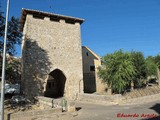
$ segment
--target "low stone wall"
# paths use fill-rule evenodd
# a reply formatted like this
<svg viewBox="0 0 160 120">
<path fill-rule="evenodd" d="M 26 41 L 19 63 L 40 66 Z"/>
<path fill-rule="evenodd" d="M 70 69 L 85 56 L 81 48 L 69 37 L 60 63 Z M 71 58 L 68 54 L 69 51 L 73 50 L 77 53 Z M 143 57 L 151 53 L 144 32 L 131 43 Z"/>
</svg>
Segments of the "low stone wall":
<svg viewBox="0 0 160 120">
<path fill-rule="evenodd" d="M 123 96 L 123 101 L 120 102 L 120 104 L 142 104 L 146 102 L 151 102 L 157 100 L 159 100 L 160 98 L 160 87 L 157 85 L 149 87 L 148 87 L 141 89 L 136 89 L 130 92 L 125 93 Z"/>
<path fill-rule="evenodd" d="M 61 100 L 64 98 L 56 99 L 51 98 L 40 96 L 39 95 L 38 100 L 41 106 L 45 107 L 43 108 L 49 108 L 47 107 L 52 108 L 57 108 L 57 107 L 61 108 L 62 104 L 61 106 Z"/>
<path fill-rule="evenodd" d="M 122 104 L 128 105 L 127 104 L 131 105 L 136 104 L 142 104 L 151 102 L 155 101 L 160 100 L 160 93 L 159 93 L 157 94 L 156 94 L 145 96 L 135 98 L 129 99 L 125 99 L 119 103 Z"/>
<path fill-rule="evenodd" d="M 79 94 L 78 100 L 80 101 L 84 101 L 88 102 L 97 103 L 112 104 L 117 104 L 120 103 L 118 102 L 122 100 L 122 95 L 121 94 L 111 95 L 103 95 L 89 94 Z"/>
<path fill-rule="evenodd" d="M 75 111 L 75 102 L 73 101 L 68 100 L 63 97 L 61 98 L 55 99 L 41 96 L 37 98 L 39 99 L 38 100 L 40 104 L 44 109 L 49 108 L 61 108 L 62 111 L 73 112 Z"/>
</svg>

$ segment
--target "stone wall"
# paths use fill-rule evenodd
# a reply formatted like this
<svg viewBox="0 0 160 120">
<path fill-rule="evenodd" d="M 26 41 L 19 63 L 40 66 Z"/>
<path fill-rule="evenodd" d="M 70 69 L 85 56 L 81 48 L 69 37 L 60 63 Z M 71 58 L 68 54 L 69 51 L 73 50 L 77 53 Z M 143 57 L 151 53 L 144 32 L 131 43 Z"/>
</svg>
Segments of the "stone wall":
<svg viewBox="0 0 160 120">
<path fill-rule="evenodd" d="M 82 59 L 81 40 L 80 27 L 80 23 L 77 22 L 73 24 L 69 23 L 66 23 L 65 20 L 61 19 L 58 21 L 53 21 L 48 17 L 44 17 L 43 19 L 34 17 L 30 14 L 27 14 L 23 30 L 22 55 L 22 83 L 24 94 L 25 94 L 29 97 L 37 96 L 39 95 L 43 95 L 47 80 L 48 74 L 54 70 L 57 69 L 61 70 L 64 74 L 66 78 L 66 81 L 64 91 L 64 96 L 71 99 L 75 99 L 79 93 L 83 93 L 83 86 L 82 79 L 83 81 L 82 66 Z"/>
<path fill-rule="evenodd" d="M 78 100 L 84 102 L 82 101 L 88 102 L 102 104 L 107 104 L 105 105 L 110 104 L 118 104 L 121 100 L 122 102 L 122 98 L 123 98 L 121 94 L 109 95 L 100 95 L 92 94 L 88 94 L 84 93 L 86 94 L 79 94 Z"/>
<path fill-rule="evenodd" d="M 83 64 L 83 72 L 84 88 L 84 92 L 87 93 L 93 93 L 95 92 L 100 93 L 104 93 L 107 87 L 105 83 L 104 84 L 100 78 L 99 79 L 98 72 L 98 67 L 102 66 L 101 65 L 101 58 L 88 48 L 89 47 L 83 46 L 82 48 Z M 95 70 L 91 70 L 90 68 L 91 66 L 95 67 Z"/>
</svg>

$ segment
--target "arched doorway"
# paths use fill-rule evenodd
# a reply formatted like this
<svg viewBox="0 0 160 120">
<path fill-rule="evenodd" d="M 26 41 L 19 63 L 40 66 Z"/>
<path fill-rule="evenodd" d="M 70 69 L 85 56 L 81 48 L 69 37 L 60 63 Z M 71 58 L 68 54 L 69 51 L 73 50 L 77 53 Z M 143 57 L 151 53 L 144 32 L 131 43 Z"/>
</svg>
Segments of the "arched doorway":
<svg viewBox="0 0 160 120">
<path fill-rule="evenodd" d="M 49 75 L 48 80 L 47 78 L 47 83 L 45 87 L 46 87 L 45 96 L 47 97 L 54 98 L 63 97 L 64 93 L 65 84 L 66 80 L 66 78 L 62 71 L 58 69 L 56 69 L 52 71 Z"/>
</svg>

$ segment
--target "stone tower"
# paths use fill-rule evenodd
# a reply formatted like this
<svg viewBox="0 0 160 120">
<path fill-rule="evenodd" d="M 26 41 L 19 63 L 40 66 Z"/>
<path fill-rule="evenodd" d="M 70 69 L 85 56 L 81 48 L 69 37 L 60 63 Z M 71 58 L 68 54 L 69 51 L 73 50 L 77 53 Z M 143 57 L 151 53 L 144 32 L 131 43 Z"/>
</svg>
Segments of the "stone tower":
<svg viewBox="0 0 160 120">
<path fill-rule="evenodd" d="M 79 93 L 83 93 L 83 83 L 82 60 L 81 36 L 80 29 L 80 24 L 82 24 L 84 20 L 82 19 L 66 16 L 44 12 L 34 10 L 22 9 L 21 24 L 21 31 L 23 31 L 22 46 L 22 89 L 25 95 L 30 98 L 43 95 L 47 97 L 56 98 L 65 96 L 70 99 L 75 99 Z"/>
</svg>

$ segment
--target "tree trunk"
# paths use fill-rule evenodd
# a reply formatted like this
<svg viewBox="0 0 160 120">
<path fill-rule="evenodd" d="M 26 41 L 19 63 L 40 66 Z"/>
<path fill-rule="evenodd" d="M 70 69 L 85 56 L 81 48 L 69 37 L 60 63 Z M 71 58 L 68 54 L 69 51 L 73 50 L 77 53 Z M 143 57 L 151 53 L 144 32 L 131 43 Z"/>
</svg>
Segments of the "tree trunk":
<svg viewBox="0 0 160 120">
<path fill-rule="evenodd" d="M 135 90 L 134 89 L 134 83 L 132 79 L 131 84 L 131 91 Z"/>
<path fill-rule="evenodd" d="M 110 84 L 108 87 L 107 94 L 110 95 L 112 94 L 112 89 Z"/>
<path fill-rule="evenodd" d="M 112 89 L 110 88 L 108 88 L 107 93 L 109 95 L 113 94 L 112 93 Z"/>
</svg>

